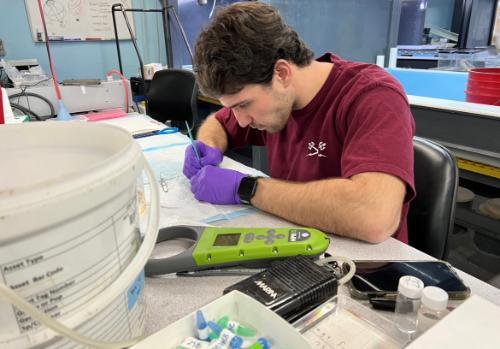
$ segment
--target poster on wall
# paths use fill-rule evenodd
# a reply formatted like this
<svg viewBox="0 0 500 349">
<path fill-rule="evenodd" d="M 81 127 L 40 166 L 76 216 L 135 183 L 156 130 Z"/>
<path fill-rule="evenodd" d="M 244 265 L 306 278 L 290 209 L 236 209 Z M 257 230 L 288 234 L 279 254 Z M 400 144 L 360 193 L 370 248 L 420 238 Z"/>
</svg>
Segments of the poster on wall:
<svg viewBox="0 0 500 349">
<path fill-rule="evenodd" d="M 131 0 L 101 0 L 97 1 L 75 0 L 41 0 L 48 32 L 49 40 L 66 41 L 75 41 L 114 40 L 115 36 L 111 10 L 113 4 L 121 3 L 125 9 L 132 8 Z M 42 22 L 37 0 L 25 0 L 26 9 L 34 42 L 41 42 L 45 41 Z M 125 21 L 121 13 L 116 11 L 118 33 L 119 39 L 130 39 L 130 35 L 127 29 Z M 135 36 L 133 17 L 129 11 L 127 16 Z"/>
</svg>

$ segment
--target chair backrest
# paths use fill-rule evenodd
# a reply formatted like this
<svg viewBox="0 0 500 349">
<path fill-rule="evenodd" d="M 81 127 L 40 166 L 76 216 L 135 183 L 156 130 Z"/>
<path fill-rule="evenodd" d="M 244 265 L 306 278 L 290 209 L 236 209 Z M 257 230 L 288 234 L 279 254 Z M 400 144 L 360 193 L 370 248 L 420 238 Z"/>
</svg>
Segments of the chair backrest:
<svg viewBox="0 0 500 349">
<path fill-rule="evenodd" d="M 194 73 L 188 70 L 172 69 L 159 70 L 154 75 L 150 87 L 147 93 L 147 114 L 154 119 L 163 122 L 168 120 L 181 121 L 187 120 L 189 124 L 193 125 L 198 121 L 197 104 L 197 98 L 198 90 Z"/>
<path fill-rule="evenodd" d="M 455 201 L 458 182 L 458 170 L 453 156 L 445 147 L 424 138 L 415 137 L 413 141 L 414 151 L 414 174 L 416 194 L 415 199 L 411 202 L 408 214 L 408 232 L 410 245 L 438 259 L 444 259 L 448 237 L 453 228 L 455 213 Z"/>
</svg>

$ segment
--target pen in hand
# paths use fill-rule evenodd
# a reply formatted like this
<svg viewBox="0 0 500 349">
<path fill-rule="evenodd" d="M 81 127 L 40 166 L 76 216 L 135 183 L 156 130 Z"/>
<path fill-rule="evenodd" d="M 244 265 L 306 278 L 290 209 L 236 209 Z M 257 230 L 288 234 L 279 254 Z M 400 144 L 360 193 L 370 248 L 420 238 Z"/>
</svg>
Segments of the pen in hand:
<svg viewBox="0 0 500 349">
<path fill-rule="evenodd" d="M 194 142 L 193 136 L 192 135 L 191 130 L 187 121 L 185 120 L 186 127 L 188 134 L 189 139 L 191 146 L 192 147 L 196 158 L 201 166 L 200 156 L 197 148 Z"/>
</svg>

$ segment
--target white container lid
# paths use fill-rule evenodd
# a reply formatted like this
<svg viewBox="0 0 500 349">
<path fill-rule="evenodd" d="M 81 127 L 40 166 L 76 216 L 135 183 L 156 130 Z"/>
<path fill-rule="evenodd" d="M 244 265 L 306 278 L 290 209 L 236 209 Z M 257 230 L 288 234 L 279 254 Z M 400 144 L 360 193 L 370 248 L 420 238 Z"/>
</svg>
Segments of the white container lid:
<svg viewBox="0 0 500 349">
<path fill-rule="evenodd" d="M 432 310 L 437 311 L 441 311 L 446 309 L 448 304 L 448 296 L 447 292 L 440 288 L 433 286 L 428 286 L 423 289 L 421 299 L 422 304 L 426 307 Z"/>
<path fill-rule="evenodd" d="M 465 203 L 473 201 L 473 200 L 475 196 L 474 192 L 464 187 L 459 186 L 457 189 L 457 193 L 456 202 L 459 203 Z"/>
<path fill-rule="evenodd" d="M 398 292 L 407 297 L 412 298 L 417 298 L 417 299 L 421 297 L 422 290 L 424 289 L 424 284 L 420 279 L 413 276 L 404 276 L 399 279 Z"/>
</svg>

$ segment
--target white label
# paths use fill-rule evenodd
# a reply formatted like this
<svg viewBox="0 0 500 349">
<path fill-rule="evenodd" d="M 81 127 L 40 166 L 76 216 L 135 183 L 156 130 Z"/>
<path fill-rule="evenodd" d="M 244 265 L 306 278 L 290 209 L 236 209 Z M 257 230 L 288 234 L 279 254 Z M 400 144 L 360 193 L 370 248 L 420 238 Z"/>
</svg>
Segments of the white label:
<svg viewBox="0 0 500 349">
<path fill-rule="evenodd" d="M 208 342 L 201 341 L 197 339 L 192 337 L 188 337 L 183 341 L 181 345 L 176 348 L 189 349 L 203 349 L 208 348 Z"/>
<path fill-rule="evenodd" d="M 0 271 L 3 283 L 22 296 L 29 302 L 45 313 L 55 318 L 77 311 L 91 299 L 97 296 L 116 279 L 133 258 L 140 244 L 140 235 L 138 230 L 136 198 L 136 188 L 134 186 L 91 212 L 86 212 L 77 218 L 54 227 L 48 231 L 42 231 L 25 239 L 0 247 Z M 0 342 L 38 328 L 40 324 L 32 319 L 27 313 L 0 302 L 0 321 L 3 325 L 0 329 Z M 3 313 L 8 307 L 10 315 Z"/>
</svg>

